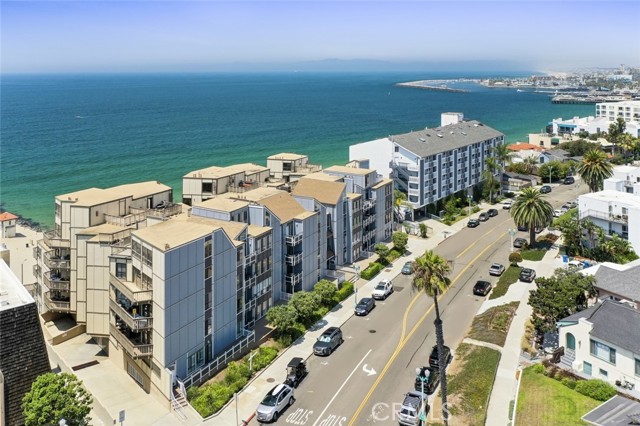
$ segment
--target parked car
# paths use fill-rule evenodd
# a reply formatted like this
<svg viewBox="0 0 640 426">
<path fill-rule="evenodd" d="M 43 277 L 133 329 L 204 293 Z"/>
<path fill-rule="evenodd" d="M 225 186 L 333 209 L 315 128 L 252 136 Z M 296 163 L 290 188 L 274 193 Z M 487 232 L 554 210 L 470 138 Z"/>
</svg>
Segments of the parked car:
<svg viewBox="0 0 640 426">
<path fill-rule="evenodd" d="M 490 209 L 487 211 L 487 215 L 488 213 L 489 217 L 492 217 L 497 216 L 499 212 L 498 211 L 497 209 Z"/>
<path fill-rule="evenodd" d="M 470 219 L 467 223 L 467 227 L 472 228 L 478 227 L 477 226 L 481 223 L 476 219 Z"/>
<path fill-rule="evenodd" d="M 528 231 L 528 227 L 525 225 L 518 225 L 517 227 L 518 231 L 526 231 L 524 232 Z"/>
<path fill-rule="evenodd" d="M 568 212 L 567 211 L 572 208 L 567 204 L 563 204 L 565 205 L 562 205 L 560 209 L 562 213 Z"/>
<path fill-rule="evenodd" d="M 306 362 L 302 358 L 298 357 L 293 357 L 287 366 L 287 373 L 286 378 L 284 383 L 292 387 L 292 388 L 296 388 L 303 379 L 308 373 L 306 366 Z"/>
<path fill-rule="evenodd" d="M 477 281 L 473 288 L 473 293 L 474 295 L 485 296 L 491 291 L 492 287 L 491 283 L 487 281 Z"/>
<path fill-rule="evenodd" d="M 337 347 L 343 343 L 343 338 L 341 329 L 338 327 L 330 327 L 324 331 L 321 336 L 319 336 L 316 342 L 313 347 L 314 354 L 319 355 L 330 355 Z"/>
<path fill-rule="evenodd" d="M 485 212 L 481 212 L 478 218 L 481 221 L 486 221 L 491 217 Z"/>
<path fill-rule="evenodd" d="M 278 420 L 280 414 L 290 405 L 292 405 L 295 400 L 292 386 L 285 384 L 279 384 L 270 390 L 259 405 L 256 411 L 256 417 L 259 422 L 274 422 Z"/>
<path fill-rule="evenodd" d="M 368 314 L 369 312 L 375 308 L 375 299 L 371 298 L 366 297 L 368 298 L 363 298 L 359 301 L 354 310 L 356 315 L 360 316 L 364 316 Z"/>
<path fill-rule="evenodd" d="M 434 393 L 436 389 L 440 382 L 440 378 L 439 369 L 429 366 L 427 367 L 421 367 L 420 372 L 417 376 L 415 380 L 415 390 L 420 392 L 424 389 L 424 394 L 430 395 Z"/>
<path fill-rule="evenodd" d="M 385 300 L 393 291 L 393 286 L 390 280 L 382 279 L 376 286 L 373 291 L 372 294 L 373 299 L 380 300 Z"/>
<path fill-rule="evenodd" d="M 574 184 L 575 182 L 575 180 L 573 176 L 568 176 L 564 178 L 563 183 L 567 185 L 570 184 Z"/>
<path fill-rule="evenodd" d="M 413 262 L 409 261 L 405 263 L 402 269 L 401 273 L 405 275 L 411 275 L 413 271 Z"/>
<path fill-rule="evenodd" d="M 415 426 L 422 425 L 421 414 L 427 415 L 430 408 L 427 402 L 427 396 L 421 392 L 417 391 L 411 391 L 406 394 L 399 412 L 397 413 L 399 425 L 404 426 Z"/>
<path fill-rule="evenodd" d="M 570 208 L 574 208 L 577 207 L 578 204 L 577 201 L 569 201 L 564 204 Z"/>
<path fill-rule="evenodd" d="M 516 238 L 513 243 L 513 247 L 516 248 L 522 248 L 526 247 L 527 243 L 527 241 L 523 238 Z"/>
<path fill-rule="evenodd" d="M 505 269 L 504 265 L 498 263 L 494 263 L 490 266 L 489 270 L 489 274 L 494 276 L 498 276 L 502 275 L 503 272 L 504 274 Z"/>
<path fill-rule="evenodd" d="M 520 272 L 519 276 L 519 280 L 521 281 L 528 282 L 533 282 L 536 277 L 536 273 L 533 269 L 527 268 L 523 268 Z"/>
<path fill-rule="evenodd" d="M 540 189 L 540 193 L 544 194 L 549 193 L 553 190 L 552 189 L 551 186 L 547 185 L 543 185 Z"/>
<path fill-rule="evenodd" d="M 502 209 L 507 210 L 509 210 L 510 209 L 512 205 L 512 201 L 509 200 L 502 203 Z"/>
<path fill-rule="evenodd" d="M 561 210 L 555 209 L 553 213 L 554 218 L 555 217 L 558 217 L 562 215 L 564 213 Z"/>
<path fill-rule="evenodd" d="M 437 345 L 433 345 L 431 353 L 429 357 L 429 365 L 432 367 L 439 368 L 438 350 Z M 451 362 L 452 358 L 451 350 L 448 346 L 444 346 L 444 352 L 443 356 L 445 363 L 444 369 Z"/>
</svg>

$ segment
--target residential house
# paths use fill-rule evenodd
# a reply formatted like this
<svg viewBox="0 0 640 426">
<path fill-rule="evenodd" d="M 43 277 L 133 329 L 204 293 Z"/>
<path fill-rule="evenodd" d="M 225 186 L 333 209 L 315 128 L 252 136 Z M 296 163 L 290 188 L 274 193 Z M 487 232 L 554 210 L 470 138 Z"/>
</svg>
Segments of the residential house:
<svg viewBox="0 0 640 426">
<path fill-rule="evenodd" d="M 596 280 L 595 285 L 600 300 L 605 300 L 607 299 L 626 304 L 640 311 L 640 287 L 638 278 L 640 275 L 640 259 L 622 265 L 609 262 L 600 263 L 580 271 L 586 275 L 590 275 L 594 276 Z"/>
<path fill-rule="evenodd" d="M 267 167 L 270 171 L 270 176 L 277 181 L 282 179 L 288 182 L 295 182 L 301 177 L 311 173 L 315 173 L 321 170 L 323 166 L 310 164 L 307 156 L 293 153 L 280 153 L 267 157 Z"/>
<path fill-rule="evenodd" d="M 2 212 L 0 215 L 0 238 L 11 238 L 15 237 L 16 231 L 16 225 L 18 217 L 8 212 Z"/>
<path fill-rule="evenodd" d="M 504 191 L 516 192 L 528 187 L 532 187 L 538 184 L 538 177 L 533 175 L 529 175 L 521 174 L 510 172 L 504 172 L 502 176 L 502 187 Z"/>
<path fill-rule="evenodd" d="M 633 194 L 640 197 L 640 167 L 636 166 L 615 166 L 613 169 L 613 176 L 603 181 L 603 190 L 611 190 Z"/>
<path fill-rule="evenodd" d="M 512 153 L 511 160 L 512 163 L 521 163 L 531 158 L 535 160 L 536 164 L 540 164 L 540 157 L 545 148 L 524 142 L 519 142 L 515 144 L 511 144 L 507 146 L 508 150 Z"/>
</svg>

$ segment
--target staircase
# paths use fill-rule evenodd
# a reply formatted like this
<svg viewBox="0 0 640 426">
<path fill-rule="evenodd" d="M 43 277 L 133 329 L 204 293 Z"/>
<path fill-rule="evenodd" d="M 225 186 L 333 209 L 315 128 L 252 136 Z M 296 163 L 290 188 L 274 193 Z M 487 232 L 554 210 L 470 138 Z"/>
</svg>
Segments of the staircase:
<svg viewBox="0 0 640 426">
<path fill-rule="evenodd" d="M 187 407 L 188 403 L 185 392 L 183 386 L 176 386 L 173 391 L 171 400 L 172 408 L 178 416 L 184 420 L 188 419 L 186 415 L 183 411 L 183 407 Z"/>
<path fill-rule="evenodd" d="M 575 360 L 575 350 L 569 349 L 565 349 L 565 353 L 561 356 L 559 366 L 565 369 L 572 370 L 572 365 Z"/>
</svg>

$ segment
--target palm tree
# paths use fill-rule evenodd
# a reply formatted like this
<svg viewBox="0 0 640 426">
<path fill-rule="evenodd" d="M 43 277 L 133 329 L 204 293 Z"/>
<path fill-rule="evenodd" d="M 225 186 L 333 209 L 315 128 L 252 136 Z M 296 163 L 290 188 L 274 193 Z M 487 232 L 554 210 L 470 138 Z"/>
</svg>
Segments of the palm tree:
<svg viewBox="0 0 640 426">
<path fill-rule="evenodd" d="M 610 261 L 615 262 L 619 262 L 621 257 L 633 251 L 633 249 L 629 241 L 622 238 L 617 235 L 619 234 L 614 234 L 612 238 L 605 242 L 601 246 L 601 250 L 608 256 Z"/>
<path fill-rule="evenodd" d="M 530 155 L 523 160 L 523 164 L 525 165 L 527 174 L 533 174 L 536 170 L 538 165 L 540 164 L 538 159 L 534 155 Z"/>
<path fill-rule="evenodd" d="M 483 173 L 483 179 L 489 190 L 489 203 L 492 204 L 493 202 L 493 192 L 496 186 L 500 184 L 500 180 L 497 179 L 495 174 L 498 169 L 498 165 L 495 158 L 488 158 L 486 161 L 486 167 Z"/>
<path fill-rule="evenodd" d="M 446 360 L 443 359 L 444 349 L 444 338 L 442 324 L 438 302 L 438 296 L 444 292 L 450 284 L 448 276 L 451 271 L 451 266 L 449 262 L 431 250 L 427 250 L 423 255 L 415 260 L 413 264 L 413 269 L 414 275 L 412 283 L 413 288 L 420 291 L 424 291 L 426 295 L 433 297 L 436 315 L 435 325 L 438 354 L 438 362 L 440 375 L 442 404 L 443 417 L 445 426 L 449 425 L 448 424 L 447 389 L 446 378 Z"/>
<path fill-rule="evenodd" d="M 500 182 L 502 179 L 502 174 L 505 172 L 506 164 L 511 162 L 513 156 L 513 152 L 508 149 L 508 145 L 504 144 L 500 144 L 493 148 L 493 154 L 495 159 L 500 166 L 500 172 L 501 170 L 500 178 Z M 502 185 L 500 185 L 500 193 L 502 196 Z"/>
<path fill-rule="evenodd" d="M 530 234 L 529 246 L 533 246 L 535 239 L 535 228 L 538 227 L 542 228 L 552 223 L 554 210 L 550 203 L 543 199 L 543 196 L 537 189 L 529 187 L 522 190 L 520 195 L 517 197 L 510 210 L 511 215 L 517 225 L 526 225 Z"/>
<path fill-rule="evenodd" d="M 609 161 L 606 154 L 602 151 L 598 150 L 591 150 L 586 152 L 581 163 L 577 166 L 576 170 L 583 180 L 588 185 L 591 192 L 598 192 L 602 187 L 604 179 L 611 177 L 613 173 L 613 166 Z"/>
<path fill-rule="evenodd" d="M 626 129 L 626 123 L 623 117 L 618 117 L 616 121 L 610 124 L 608 131 L 608 141 L 614 144 L 614 155 L 615 153 L 615 147 L 618 145 L 620 136 L 624 134 Z"/>
</svg>

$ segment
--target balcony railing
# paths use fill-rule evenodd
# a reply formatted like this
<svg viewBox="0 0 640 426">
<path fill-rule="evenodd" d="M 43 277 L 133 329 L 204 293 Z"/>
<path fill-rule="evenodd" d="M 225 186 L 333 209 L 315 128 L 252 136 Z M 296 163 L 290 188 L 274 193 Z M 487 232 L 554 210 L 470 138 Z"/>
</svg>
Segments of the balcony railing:
<svg viewBox="0 0 640 426">
<path fill-rule="evenodd" d="M 580 211 L 580 219 L 583 219 L 589 217 L 603 220 L 611 222 L 626 224 L 628 223 L 628 215 L 622 215 L 604 212 L 593 210 Z"/>
<path fill-rule="evenodd" d="M 122 333 L 114 324 L 110 324 L 110 333 L 128 354 L 134 359 L 152 357 L 153 345 L 151 344 L 146 344 L 139 342 L 131 340 Z"/>
<path fill-rule="evenodd" d="M 286 275 L 285 279 L 286 283 L 291 285 L 294 286 L 301 283 L 302 281 L 302 273 L 296 273 L 294 274 Z"/>
<path fill-rule="evenodd" d="M 37 245 L 33 247 L 33 256 L 36 260 L 40 258 L 41 250 L 41 248 Z"/>
<path fill-rule="evenodd" d="M 70 289 L 70 282 L 68 278 L 53 278 L 48 274 L 44 274 L 43 279 L 45 284 L 50 290 L 69 291 Z"/>
<path fill-rule="evenodd" d="M 122 319 L 127 326 L 133 330 L 142 330 L 152 328 L 153 324 L 152 317 L 148 317 L 134 316 L 125 309 L 118 303 L 110 298 L 109 303 L 110 309 L 119 317 Z"/>
<path fill-rule="evenodd" d="M 53 231 L 49 231 L 44 233 L 44 240 L 47 246 L 54 248 L 70 248 L 70 240 L 63 239 Z"/>
<path fill-rule="evenodd" d="M 303 256 L 302 252 L 298 254 L 288 255 L 286 255 L 285 260 L 287 265 L 289 265 L 293 266 L 298 264 L 302 262 Z"/>
<path fill-rule="evenodd" d="M 33 273 L 35 277 L 40 277 L 41 275 L 41 267 L 37 264 L 33 266 Z"/>
<path fill-rule="evenodd" d="M 182 204 L 170 204 L 165 207 L 158 208 L 146 210 L 146 215 L 152 217 L 164 218 L 182 213 Z"/>
<path fill-rule="evenodd" d="M 302 243 L 303 236 L 301 232 L 297 234 L 285 236 L 285 242 L 287 245 L 294 246 L 298 244 Z"/>
<path fill-rule="evenodd" d="M 144 289 L 134 282 L 124 281 L 118 278 L 114 275 L 110 273 L 109 280 L 110 284 L 116 288 L 123 293 L 126 298 L 135 303 L 148 302 L 152 300 L 153 293 L 152 289 Z"/>
<path fill-rule="evenodd" d="M 62 301 L 56 300 L 51 298 L 50 292 L 46 292 L 44 295 L 44 302 L 46 307 L 49 311 L 58 312 L 71 312 L 70 303 L 69 301 Z"/>
<path fill-rule="evenodd" d="M 130 214 L 123 216 L 105 215 L 105 223 L 111 224 L 122 227 L 128 227 L 133 226 L 137 224 L 146 220 L 146 215 L 143 213 L 136 213 L 134 214 Z"/>
<path fill-rule="evenodd" d="M 56 256 L 54 251 L 48 251 L 50 252 L 45 252 L 44 257 L 44 263 L 48 268 L 53 269 L 70 269 L 70 259 L 63 259 L 58 256 Z"/>
</svg>

